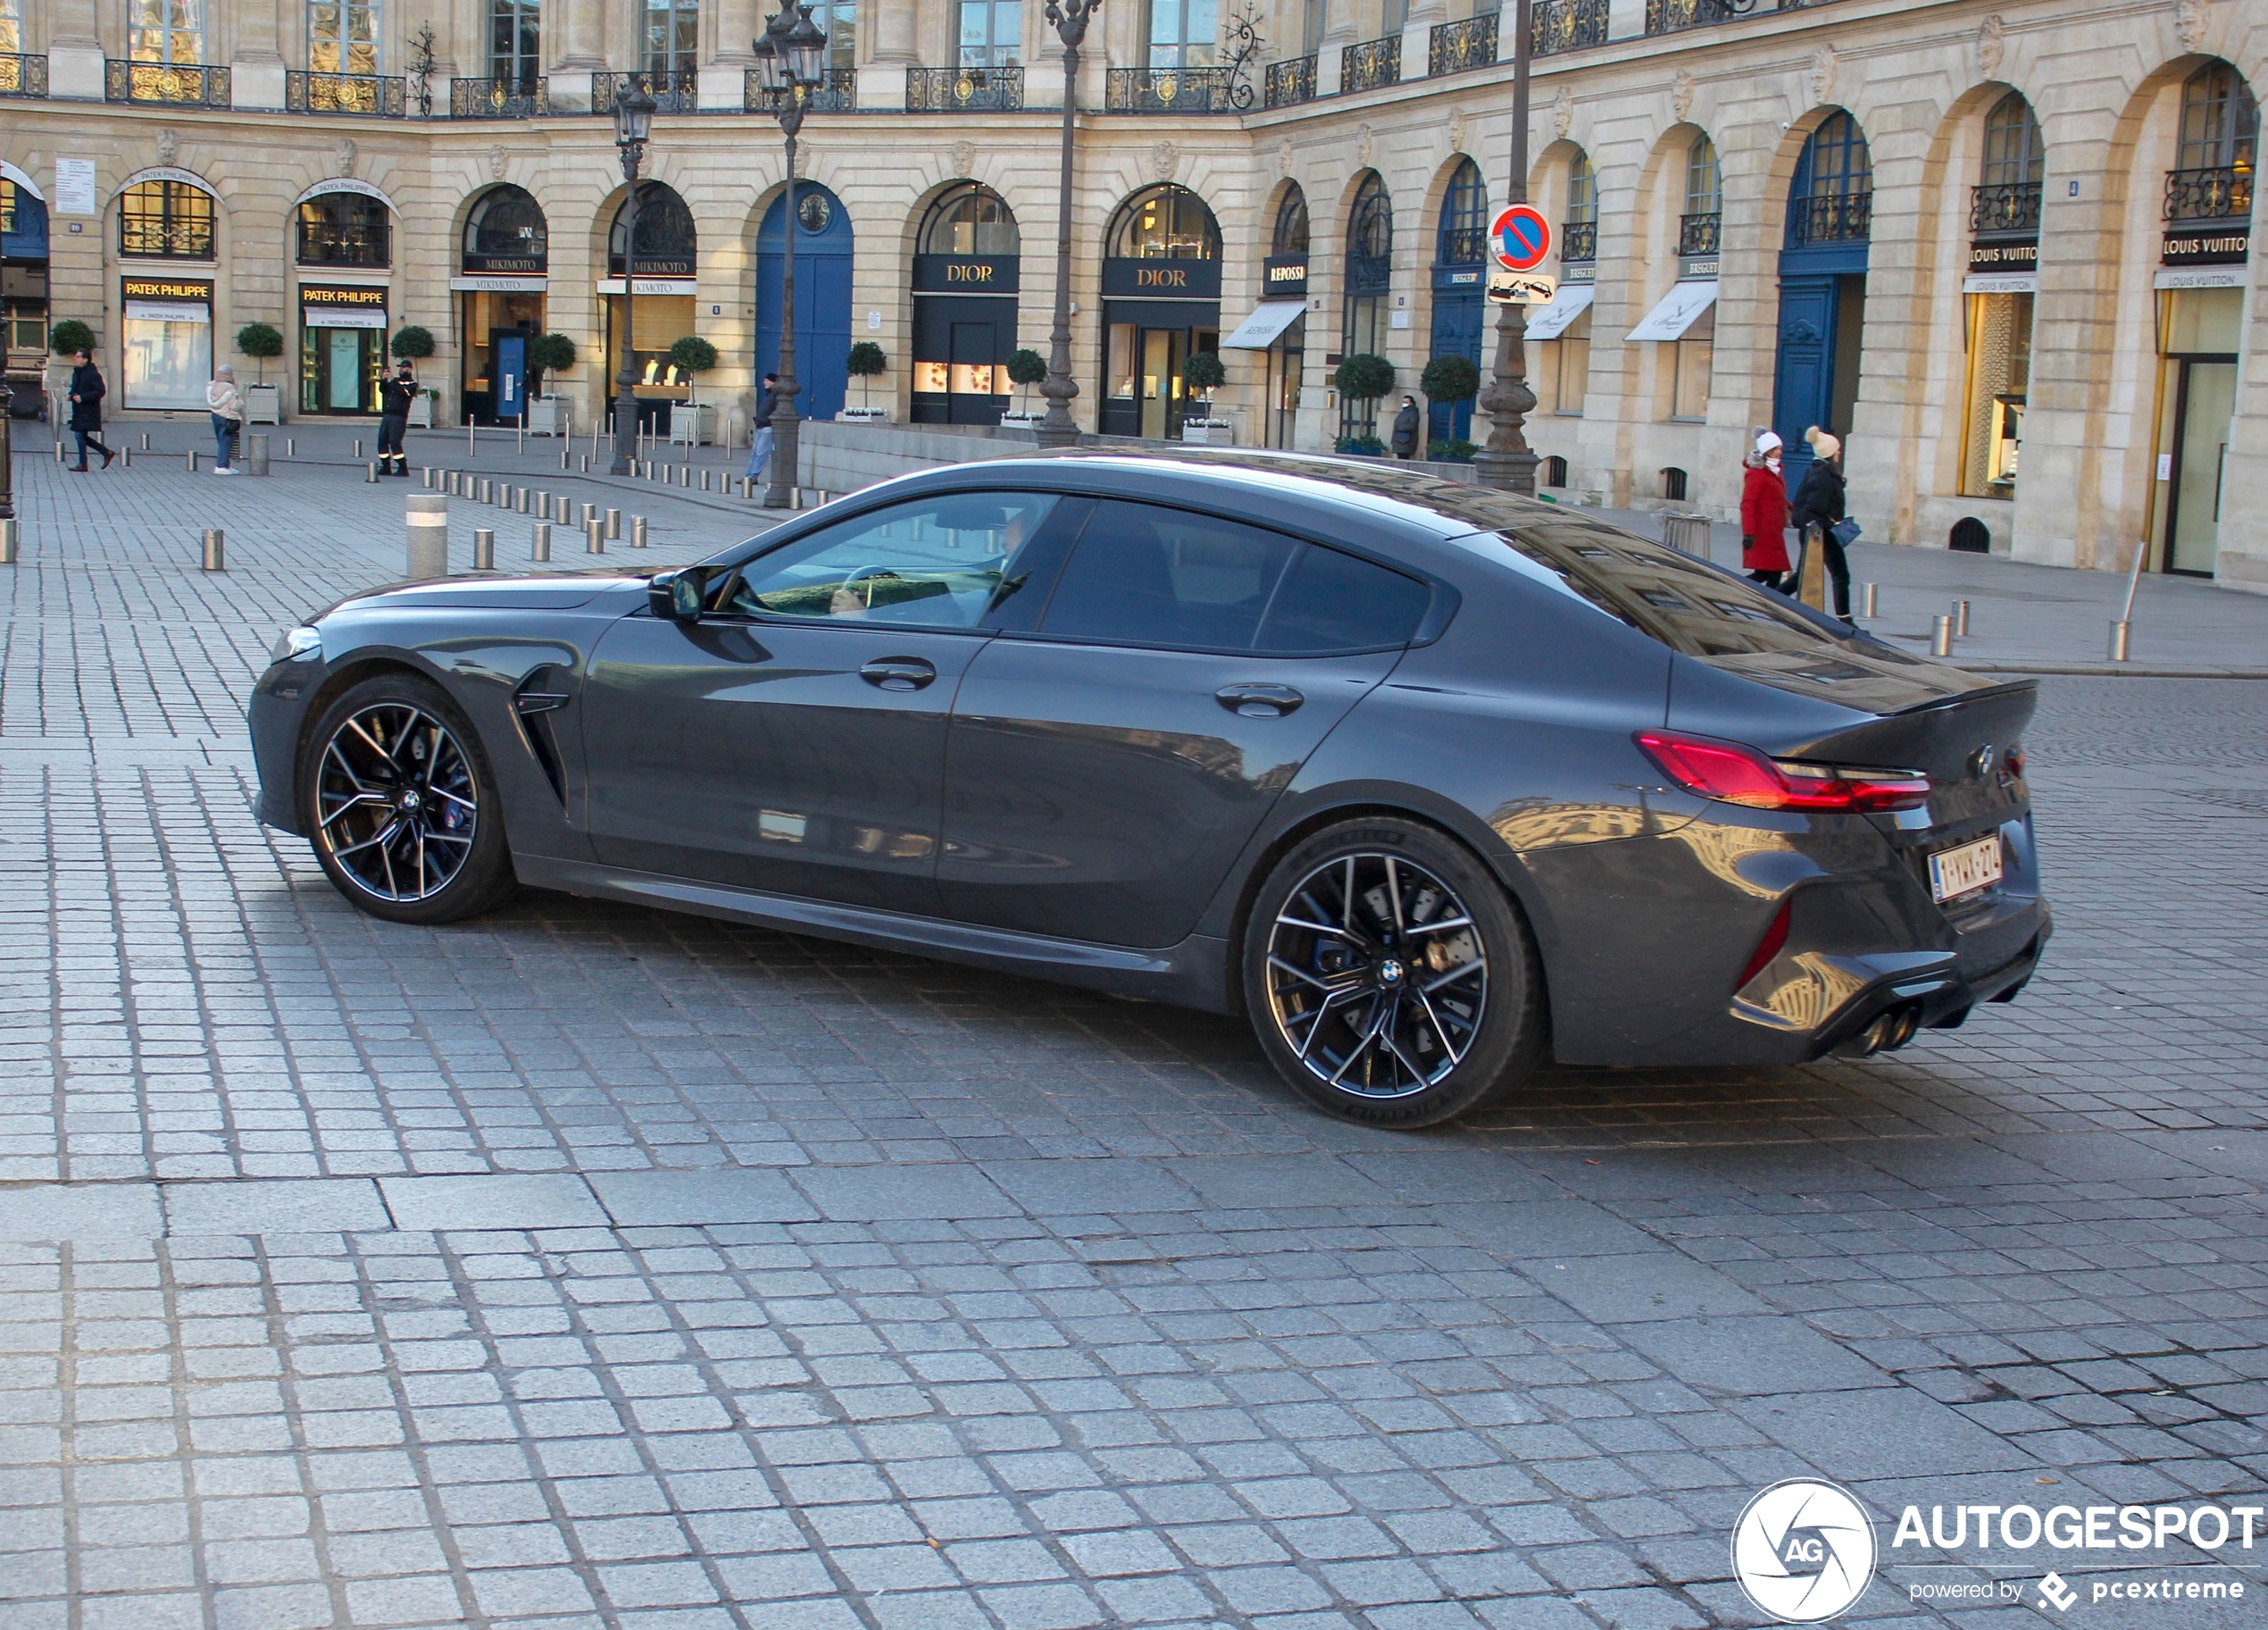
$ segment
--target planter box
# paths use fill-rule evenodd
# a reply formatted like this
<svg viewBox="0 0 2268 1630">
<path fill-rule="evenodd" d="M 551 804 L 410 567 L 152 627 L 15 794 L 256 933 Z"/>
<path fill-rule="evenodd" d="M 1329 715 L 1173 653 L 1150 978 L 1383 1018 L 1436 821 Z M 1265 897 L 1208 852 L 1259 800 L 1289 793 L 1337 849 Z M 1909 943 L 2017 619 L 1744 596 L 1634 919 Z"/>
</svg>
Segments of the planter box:
<svg viewBox="0 0 2268 1630">
<path fill-rule="evenodd" d="M 547 394 L 529 399 L 527 406 L 527 430 L 531 434 L 567 436 L 572 432 L 572 405 L 571 397 L 555 394 Z"/>
<path fill-rule="evenodd" d="M 432 428 L 434 423 L 434 397 L 421 394 L 413 399 L 405 425 L 410 428 Z"/>
<path fill-rule="evenodd" d="M 1044 423 L 1046 417 L 1045 411 L 1026 413 L 1004 413 L 1000 421 L 1002 427 L 1035 430 Z"/>
<path fill-rule="evenodd" d="M 1229 422 L 1185 420 L 1181 427 L 1180 439 L 1186 443 L 1193 445 L 1234 446 L 1234 429 Z"/>
<path fill-rule="evenodd" d="M 871 423 L 888 424 L 890 421 L 888 410 L 877 408 L 845 408 L 835 416 L 837 422 L 855 423 Z"/>
<path fill-rule="evenodd" d="M 672 444 L 683 443 L 690 446 L 713 445 L 716 440 L 716 410 L 714 405 L 686 403 L 672 405 L 670 413 L 669 441 Z"/>
<path fill-rule="evenodd" d="M 280 424 L 280 387 L 256 384 L 243 389 L 246 407 L 246 423 Z"/>
</svg>

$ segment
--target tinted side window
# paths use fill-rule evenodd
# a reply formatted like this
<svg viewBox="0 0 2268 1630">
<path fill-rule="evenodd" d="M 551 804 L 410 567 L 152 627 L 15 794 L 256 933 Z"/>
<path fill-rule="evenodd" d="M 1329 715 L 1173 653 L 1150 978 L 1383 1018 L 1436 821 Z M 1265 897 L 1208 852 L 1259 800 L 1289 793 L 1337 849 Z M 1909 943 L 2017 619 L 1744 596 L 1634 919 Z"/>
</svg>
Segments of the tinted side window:
<svg viewBox="0 0 2268 1630">
<path fill-rule="evenodd" d="M 1052 494 L 1008 492 L 943 495 L 890 506 L 845 521 L 751 559 L 724 585 L 712 608 L 721 614 L 963 629 L 978 627 L 1023 585 L 1019 561 L 1059 500 Z"/>
<path fill-rule="evenodd" d="M 1413 638 L 1430 603 L 1430 589 L 1425 584 L 1383 567 L 1329 548 L 1304 544 L 1262 624 L 1257 649 L 1276 654 L 1316 654 L 1404 645 Z"/>
<path fill-rule="evenodd" d="M 1234 522 L 1144 505 L 1113 501 L 1098 504 L 1059 581 L 1039 628 L 1046 634 L 1126 644 L 1235 650 L 1253 648 L 1264 614 L 1298 545 L 1288 538 Z"/>
</svg>

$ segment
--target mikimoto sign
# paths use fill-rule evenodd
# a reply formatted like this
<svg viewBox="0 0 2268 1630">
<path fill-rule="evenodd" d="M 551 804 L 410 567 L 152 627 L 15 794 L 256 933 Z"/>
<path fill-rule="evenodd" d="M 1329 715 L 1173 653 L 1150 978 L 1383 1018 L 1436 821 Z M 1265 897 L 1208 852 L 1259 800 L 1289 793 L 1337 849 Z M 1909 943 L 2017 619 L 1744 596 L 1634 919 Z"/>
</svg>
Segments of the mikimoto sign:
<svg viewBox="0 0 2268 1630">
<path fill-rule="evenodd" d="M 1491 249 L 1498 263 L 1509 271 L 1522 272 L 1533 271 L 1549 256 L 1553 242 L 1552 230 L 1547 218 L 1530 205 L 1514 204 L 1503 208 L 1494 218 L 1490 230 Z"/>
</svg>

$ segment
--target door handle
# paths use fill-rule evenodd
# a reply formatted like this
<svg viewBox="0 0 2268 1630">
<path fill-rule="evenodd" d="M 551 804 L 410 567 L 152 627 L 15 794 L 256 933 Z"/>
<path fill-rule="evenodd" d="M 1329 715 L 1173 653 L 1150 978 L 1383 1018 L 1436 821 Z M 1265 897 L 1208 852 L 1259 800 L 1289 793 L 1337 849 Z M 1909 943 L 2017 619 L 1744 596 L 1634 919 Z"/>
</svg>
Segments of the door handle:
<svg viewBox="0 0 2268 1630">
<path fill-rule="evenodd" d="M 1281 717 L 1295 712 L 1305 701 L 1304 694 L 1289 686 L 1268 683 L 1238 683 L 1224 686 L 1216 691 L 1216 700 L 1225 708 L 1246 717 Z"/>
<path fill-rule="evenodd" d="M 927 688 L 938 676 L 934 665 L 925 659 L 902 656 L 877 658 L 864 664 L 860 670 L 862 679 L 880 689 L 896 691 L 911 691 Z"/>
</svg>

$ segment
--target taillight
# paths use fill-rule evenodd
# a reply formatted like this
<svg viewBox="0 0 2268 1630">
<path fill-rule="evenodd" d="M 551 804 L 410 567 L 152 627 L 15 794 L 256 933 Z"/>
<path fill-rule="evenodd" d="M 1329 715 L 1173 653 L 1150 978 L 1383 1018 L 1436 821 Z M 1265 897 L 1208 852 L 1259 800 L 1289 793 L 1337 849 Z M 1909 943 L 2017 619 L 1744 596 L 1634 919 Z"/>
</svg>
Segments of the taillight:
<svg viewBox="0 0 2268 1630">
<path fill-rule="evenodd" d="M 2024 775 L 2028 755 L 2020 742 L 2009 745 L 2003 756 L 2003 763 L 2009 778 L 2021 778 Z"/>
<path fill-rule="evenodd" d="M 1748 807 L 1780 810 L 1878 813 L 1924 807 L 1931 789 L 1928 777 L 1916 772 L 1851 769 L 1776 760 L 1742 744 L 1657 731 L 1639 731 L 1634 739 L 1661 769 L 1680 785 L 1701 796 Z"/>
</svg>

